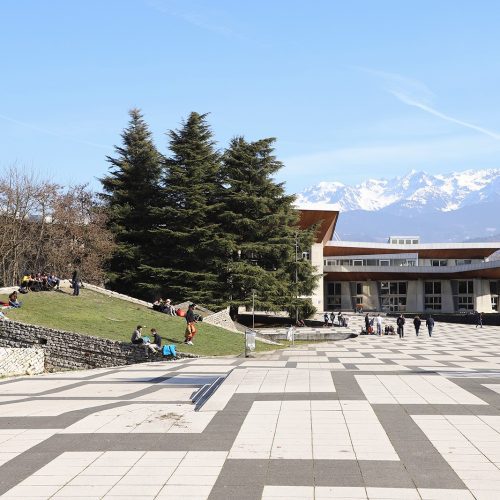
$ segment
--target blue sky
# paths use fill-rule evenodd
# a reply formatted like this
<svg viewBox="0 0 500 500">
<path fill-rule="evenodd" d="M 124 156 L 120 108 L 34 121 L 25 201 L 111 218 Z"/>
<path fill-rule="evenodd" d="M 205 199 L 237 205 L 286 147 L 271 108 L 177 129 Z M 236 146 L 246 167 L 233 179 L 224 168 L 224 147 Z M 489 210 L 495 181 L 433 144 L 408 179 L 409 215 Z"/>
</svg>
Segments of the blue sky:
<svg viewBox="0 0 500 500">
<path fill-rule="evenodd" d="M 354 183 L 370 177 L 393 177 L 414 168 L 436 174 L 460 169 L 500 167 L 500 37 L 498 30 L 500 3 L 495 0 L 433 0 L 268 1 L 190 0 L 1 0 L 0 5 L 0 169 L 14 163 L 27 166 L 63 184 L 87 181 L 98 187 L 96 179 L 107 173 L 106 154 L 112 154 L 131 107 L 142 108 L 160 150 L 166 152 L 166 130 L 177 127 L 190 111 L 211 112 L 210 120 L 221 148 L 233 135 L 242 134 L 251 140 L 269 136 L 277 137 L 277 154 L 287 164 L 279 176 L 293 193 L 322 180 Z"/>
</svg>

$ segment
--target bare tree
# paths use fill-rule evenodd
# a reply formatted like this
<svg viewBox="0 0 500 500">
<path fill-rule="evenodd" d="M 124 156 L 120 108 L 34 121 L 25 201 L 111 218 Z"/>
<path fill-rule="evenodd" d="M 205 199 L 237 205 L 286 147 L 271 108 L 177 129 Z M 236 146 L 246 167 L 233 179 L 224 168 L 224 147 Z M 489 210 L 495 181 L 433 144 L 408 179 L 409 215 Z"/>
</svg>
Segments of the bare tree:
<svg viewBox="0 0 500 500">
<path fill-rule="evenodd" d="M 114 245 L 112 235 L 106 228 L 106 218 L 95 194 L 85 185 L 64 188 L 47 180 L 41 180 L 34 174 L 14 165 L 7 170 L 0 178 L 0 218 L 2 222 L 2 231 L 0 231 L 0 284 L 5 286 L 19 283 L 22 274 L 43 271 L 51 272 L 66 277 L 74 266 L 78 266 L 81 270 L 83 278 L 91 282 L 102 283 L 104 276 L 103 266 L 113 251 Z"/>
</svg>

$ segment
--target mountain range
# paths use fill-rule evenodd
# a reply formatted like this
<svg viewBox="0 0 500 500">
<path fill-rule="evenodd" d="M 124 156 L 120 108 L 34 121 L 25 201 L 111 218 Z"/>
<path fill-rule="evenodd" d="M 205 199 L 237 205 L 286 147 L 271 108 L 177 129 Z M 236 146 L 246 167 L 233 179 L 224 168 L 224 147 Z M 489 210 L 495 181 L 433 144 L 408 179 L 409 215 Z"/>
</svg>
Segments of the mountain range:
<svg viewBox="0 0 500 500">
<path fill-rule="evenodd" d="M 304 208 L 328 208 L 341 211 L 336 230 L 338 236 L 344 240 L 367 241 L 385 241 L 389 235 L 420 235 L 423 242 L 436 242 L 443 241 L 456 242 L 473 240 L 478 241 L 500 241 L 500 169 L 480 169 L 432 175 L 422 171 L 413 170 L 403 176 L 390 179 L 369 179 L 353 187 L 339 182 L 324 181 L 306 189 L 297 195 L 297 204 Z"/>
</svg>

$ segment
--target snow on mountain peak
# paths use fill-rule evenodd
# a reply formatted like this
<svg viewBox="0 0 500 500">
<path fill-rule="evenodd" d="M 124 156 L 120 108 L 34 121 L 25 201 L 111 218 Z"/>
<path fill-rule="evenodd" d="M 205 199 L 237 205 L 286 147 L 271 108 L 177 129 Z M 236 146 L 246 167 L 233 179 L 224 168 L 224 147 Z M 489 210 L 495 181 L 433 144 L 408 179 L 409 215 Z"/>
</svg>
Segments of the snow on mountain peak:
<svg viewBox="0 0 500 500">
<path fill-rule="evenodd" d="M 297 195 L 298 205 L 311 207 L 328 204 L 334 209 L 345 212 L 355 210 L 376 211 L 385 208 L 390 208 L 399 212 L 409 209 L 416 210 L 436 210 L 442 212 L 453 211 L 468 205 L 500 200 L 500 169 L 467 170 L 443 175 L 433 175 L 413 169 L 405 175 L 391 179 L 369 179 L 355 186 L 349 186 L 339 182 L 323 181 Z"/>
</svg>

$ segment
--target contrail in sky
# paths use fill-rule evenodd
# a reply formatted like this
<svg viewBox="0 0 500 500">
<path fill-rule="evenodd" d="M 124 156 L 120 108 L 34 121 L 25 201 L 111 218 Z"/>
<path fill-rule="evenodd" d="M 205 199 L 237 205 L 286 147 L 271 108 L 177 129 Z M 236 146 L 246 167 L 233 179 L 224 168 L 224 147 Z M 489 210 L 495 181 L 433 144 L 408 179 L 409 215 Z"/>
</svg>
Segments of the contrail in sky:
<svg viewBox="0 0 500 500">
<path fill-rule="evenodd" d="M 406 104 L 420 109 L 426 112 L 442 119 L 482 133 L 497 140 L 500 140 L 500 134 L 487 129 L 462 120 L 449 116 L 427 105 L 409 97 L 400 92 L 390 90 L 389 92 L 402 102 Z"/>
</svg>

